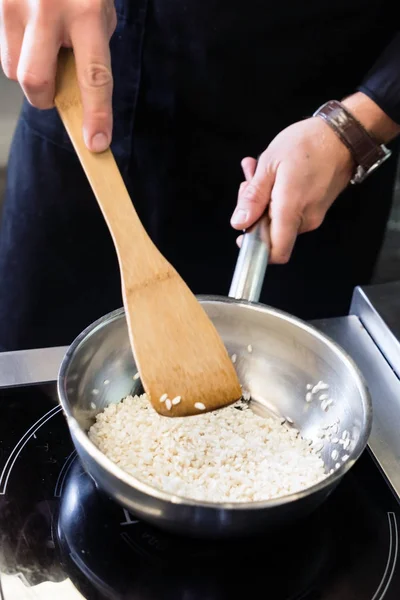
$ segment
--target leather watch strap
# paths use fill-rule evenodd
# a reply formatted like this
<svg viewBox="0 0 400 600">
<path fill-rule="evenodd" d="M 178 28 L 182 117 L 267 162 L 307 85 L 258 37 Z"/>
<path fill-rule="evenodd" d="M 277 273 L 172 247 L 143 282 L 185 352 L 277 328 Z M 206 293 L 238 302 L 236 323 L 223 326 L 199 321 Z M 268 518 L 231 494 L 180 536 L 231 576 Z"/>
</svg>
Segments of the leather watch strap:
<svg viewBox="0 0 400 600">
<path fill-rule="evenodd" d="M 314 116 L 320 116 L 333 129 L 350 151 L 357 166 L 357 170 L 351 182 L 356 183 L 362 181 L 372 169 L 380 164 L 390 155 L 390 151 L 384 146 L 379 144 L 373 137 L 350 112 L 339 101 L 331 100 L 320 107 L 314 114 Z"/>
</svg>

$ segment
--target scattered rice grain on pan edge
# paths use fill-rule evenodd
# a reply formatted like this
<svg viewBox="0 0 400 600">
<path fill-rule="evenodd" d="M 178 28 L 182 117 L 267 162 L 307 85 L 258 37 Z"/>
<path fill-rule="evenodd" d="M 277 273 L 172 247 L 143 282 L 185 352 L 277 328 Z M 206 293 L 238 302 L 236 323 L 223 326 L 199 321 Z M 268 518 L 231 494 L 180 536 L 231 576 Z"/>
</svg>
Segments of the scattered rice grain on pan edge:
<svg viewBox="0 0 400 600">
<path fill-rule="evenodd" d="M 136 397 L 129 396 L 117 404 L 112 404 L 96 416 L 96 421 L 88 432 L 89 438 L 99 449 L 121 468 L 143 481 L 170 493 L 202 501 L 219 502 L 245 502 L 271 499 L 299 491 L 316 483 L 326 477 L 324 464 L 319 454 L 311 449 L 308 441 L 302 439 L 295 428 L 284 425 L 275 418 L 258 416 L 249 408 L 248 403 L 241 401 L 217 411 L 189 417 L 177 417 L 173 419 L 160 416 L 151 406 L 145 394 Z"/>
</svg>

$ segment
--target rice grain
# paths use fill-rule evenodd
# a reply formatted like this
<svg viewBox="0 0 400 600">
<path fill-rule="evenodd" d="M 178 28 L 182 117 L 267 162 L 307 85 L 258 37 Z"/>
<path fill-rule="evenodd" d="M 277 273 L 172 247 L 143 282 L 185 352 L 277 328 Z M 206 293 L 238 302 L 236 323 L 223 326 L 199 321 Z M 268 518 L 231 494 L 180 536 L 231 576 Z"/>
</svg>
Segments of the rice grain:
<svg viewBox="0 0 400 600">
<path fill-rule="evenodd" d="M 317 483 L 327 476 L 322 458 L 299 434 L 296 428 L 281 424 L 280 420 L 255 414 L 247 402 L 239 401 L 222 409 L 189 417 L 167 418 L 157 414 L 144 394 L 136 397 L 129 396 L 117 404 L 111 404 L 96 416 L 96 421 L 88 433 L 90 439 L 104 454 L 121 468 L 141 480 L 167 492 L 201 501 L 219 502 L 246 502 L 276 498 L 297 492 Z"/>
</svg>

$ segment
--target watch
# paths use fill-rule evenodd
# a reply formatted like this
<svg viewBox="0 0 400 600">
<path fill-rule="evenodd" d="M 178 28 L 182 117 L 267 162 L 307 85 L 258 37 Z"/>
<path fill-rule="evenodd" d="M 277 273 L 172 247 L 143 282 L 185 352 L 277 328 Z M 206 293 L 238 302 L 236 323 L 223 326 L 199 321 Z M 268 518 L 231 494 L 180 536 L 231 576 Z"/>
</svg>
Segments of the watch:
<svg viewBox="0 0 400 600">
<path fill-rule="evenodd" d="M 323 119 L 333 130 L 350 151 L 356 164 L 356 170 L 351 180 L 351 184 L 360 183 L 391 156 L 391 151 L 383 144 L 379 144 L 374 138 L 342 103 L 332 99 L 316 110 L 313 116 L 317 116 Z"/>
</svg>

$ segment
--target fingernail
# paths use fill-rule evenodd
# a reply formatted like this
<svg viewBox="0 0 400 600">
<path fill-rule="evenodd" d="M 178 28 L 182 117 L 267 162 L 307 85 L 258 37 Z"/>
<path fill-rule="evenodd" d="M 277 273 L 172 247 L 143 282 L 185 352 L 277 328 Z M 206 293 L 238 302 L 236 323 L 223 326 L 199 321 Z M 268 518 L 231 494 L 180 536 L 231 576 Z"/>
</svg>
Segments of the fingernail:
<svg viewBox="0 0 400 600">
<path fill-rule="evenodd" d="M 105 133 L 97 133 L 92 137 L 91 142 L 91 147 L 92 151 L 97 152 L 101 152 L 107 149 L 109 145 L 108 135 L 107 137 Z"/>
<path fill-rule="evenodd" d="M 239 225 L 243 224 L 247 221 L 248 215 L 248 210 L 240 209 L 236 209 L 236 210 L 233 215 L 231 221 L 233 225 Z"/>
</svg>

